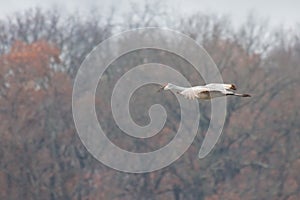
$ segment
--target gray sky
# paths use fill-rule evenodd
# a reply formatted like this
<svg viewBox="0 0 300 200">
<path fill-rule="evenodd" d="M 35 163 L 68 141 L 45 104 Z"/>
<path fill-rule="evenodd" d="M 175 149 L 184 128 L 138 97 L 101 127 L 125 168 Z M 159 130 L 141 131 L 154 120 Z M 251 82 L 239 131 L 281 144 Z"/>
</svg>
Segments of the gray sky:
<svg viewBox="0 0 300 200">
<path fill-rule="evenodd" d="M 257 16 L 264 18 L 269 18 L 271 24 L 277 26 L 283 24 L 287 28 L 292 28 L 296 23 L 300 23 L 300 0 L 220 0 L 165 0 L 164 2 L 166 6 L 174 9 L 181 14 L 192 13 L 198 11 L 207 11 L 212 13 L 229 14 L 235 24 L 239 24 L 244 21 L 250 11 L 254 11 Z M 139 0 L 62 0 L 19 0 L 0 0 L 0 19 L 14 12 L 19 11 L 38 6 L 44 8 L 50 8 L 55 6 L 66 12 L 72 12 L 76 10 L 83 14 L 86 14 L 90 8 L 98 7 L 108 11 L 111 5 L 117 6 L 119 10 L 124 11 L 128 10 L 130 2 L 135 2 L 142 3 L 145 1 Z"/>
</svg>

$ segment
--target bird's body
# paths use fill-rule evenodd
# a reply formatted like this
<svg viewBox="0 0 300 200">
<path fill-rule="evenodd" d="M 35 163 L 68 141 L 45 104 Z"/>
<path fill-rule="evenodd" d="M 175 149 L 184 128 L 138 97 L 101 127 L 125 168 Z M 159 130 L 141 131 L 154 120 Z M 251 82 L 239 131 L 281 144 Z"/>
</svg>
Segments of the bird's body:
<svg viewBox="0 0 300 200">
<path fill-rule="evenodd" d="M 202 99 L 206 100 L 218 97 L 226 96 L 230 95 L 242 97 L 250 97 L 250 95 L 248 94 L 239 94 L 232 91 L 236 89 L 235 85 L 231 84 L 225 84 L 213 83 L 202 86 L 186 87 L 182 87 L 169 83 L 167 84 L 160 89 L 163 90 L 172 90 L 188 99 Z"/>
</svg>

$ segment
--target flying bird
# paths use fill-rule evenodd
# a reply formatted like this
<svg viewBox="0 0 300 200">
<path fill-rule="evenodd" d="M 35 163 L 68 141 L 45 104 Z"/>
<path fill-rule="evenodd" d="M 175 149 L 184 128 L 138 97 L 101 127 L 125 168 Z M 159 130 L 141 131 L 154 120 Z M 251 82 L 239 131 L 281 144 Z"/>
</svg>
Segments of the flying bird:
<svg viewBox="0 0 300 200">
<path fill-rule="evenodd" d="M 162 86 L 161 87 L 158 91 L 159 92 L 165 90 L 171 90 L 185 97 L 185 98 L 193 100 L 194 99 L 201 99 L 208 100 L 213 98 L 232 95 L 232 96 L 245 97 L 250 97 L 250 95 L 248 94 L 239 94 L 232 91 L 236 90 L 236 86 L 232 84 L 228 84 L 212 83 L 202 86 L 186 87 L 182 87 L 175 85 L 171 83 L 169 83 Z"/>
</svg>

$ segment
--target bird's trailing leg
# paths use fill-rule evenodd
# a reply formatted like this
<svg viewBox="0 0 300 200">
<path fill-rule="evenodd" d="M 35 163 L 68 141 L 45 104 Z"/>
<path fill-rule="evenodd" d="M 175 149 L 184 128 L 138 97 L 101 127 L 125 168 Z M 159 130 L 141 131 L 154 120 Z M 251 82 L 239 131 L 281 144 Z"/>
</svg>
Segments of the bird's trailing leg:
<svg viewBox="0 0 300 200">
<path fill-rule="evenodd" d="M 251 97 L 251 95 L 249 94 L 243 94 L 233 93 L 229 93 L 225 95 L 227 96 L 232 95 L 233 96 L 246 97 Z"/>
</svg>

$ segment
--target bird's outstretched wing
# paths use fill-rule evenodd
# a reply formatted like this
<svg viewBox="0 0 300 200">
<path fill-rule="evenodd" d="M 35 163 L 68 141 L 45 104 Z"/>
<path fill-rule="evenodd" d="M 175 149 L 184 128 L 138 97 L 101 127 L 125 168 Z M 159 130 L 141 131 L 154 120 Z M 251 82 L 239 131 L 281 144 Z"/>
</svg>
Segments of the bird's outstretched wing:
<svg viewBox="0 0 300 200">
<path fill-rule="evenodd" d="M 225 89 L 224 88 L 223 86 L 211 87 L 201 86 L 198 86 L 190 88 L 183 90 L 184 91 L 177 93 L 183 95 L 185 98 L 190 99 L 192 100 L 197 98 L 200 99 L 211 99 L 217 97 L 226 96 L 227 94 L 232 93 L 232 92 Z"/>
<path fill-rule="evenodd" d="M 220 96 L 224 96 L 225 91 L 226 92 L 223 88 L 224 92 L 215 89 L 209 88 L 204 87 L 206 86 L 197 86 L 195 87 L 189 88 L 177 93 L 182 95 L 186 98 L 192 100 L 197 98 L 200 99 L 209 99 Z"/>
<path fill-rule="evenodd" d="M 180 92 L 177 93 L 182 95 L 186 98 L 192 100 L 199 97 L 198 96 L 199 91 L 198 91 L 194 88 L 189 88 L 184 90 Z"/>
<path fill-rule="evenodd" d="M 215 83 L 211 83 L 204 86 L 205 87 L 211 90 L 216 90 L 221 91 L 225 89 L 228 90 L 236 90 L 236 86 L 233 84 L 225 84 Z"/>
</svg>

